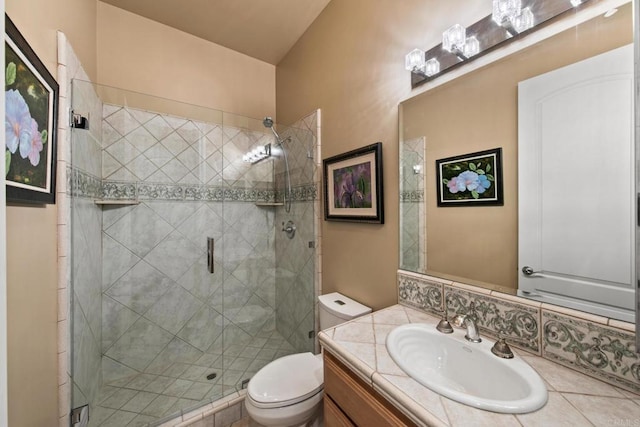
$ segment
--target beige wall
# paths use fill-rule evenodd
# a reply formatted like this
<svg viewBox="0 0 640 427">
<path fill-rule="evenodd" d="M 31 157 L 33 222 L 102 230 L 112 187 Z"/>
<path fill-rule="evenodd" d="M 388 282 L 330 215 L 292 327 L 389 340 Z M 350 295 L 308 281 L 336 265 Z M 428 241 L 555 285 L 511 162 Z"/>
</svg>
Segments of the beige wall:
<svg viewBox="0 0 640 427">
<path fill-rule="evenodd" d="M 51 426 L 58 424 L 57 327 L 57 275 L 56 206 L 36 207 L 16 206 L 8 205 L 7 210 L 7 224 L 8 388 L 9 426 Z M 57 59 L 56 30 L 62 30 L 67 34 L 89 75 L 95 78 L 96 72 L 95 44 L 96 0 L 6 0 L 6 12 L 51 73 L 56 78 Z"/>
<path fill-rule="evenodd" d="M 57 59 L 57 29 L 64 32 L 81 60 L 84 68 L 90 78 L 95 79 L 97 70 L 96 57 L 96 16 L 97 0 L 5 0 L 6 13 L 13 21 L 42 61 L 54 77 L 56 77 Z"/>
<path fill-rule="evenodd" d="M 383 142 L 385 225 L 323 222 L 322 256 L 323 292 L 339 291 L 377 309 L 397 302 L 395 273 L 398 266 L 398 103 L 410 95 L 410 74 L 403 69 L 405 54 L 416 47 L 425 48 L 439 43 L 442 31 L 457 22 L 467 25 L 490 13 L 490 2 L 475 0 L 426 1 L 422 0 L 333 0 L 278 66 L 276 92 L 278 118 L 281 123 L 291 123 L 304 113 L 318 107 L 322 109 L 322 154 L 325 158 L 378 141 Z"/>
<path fill-rule="evenodd" d="M 433 274 L 444 273 L 462 278 L 493 284 L 509 289 L 517 289 L 518 236 L 517 163 L 518 124 L 517 109 L 517 88 L 518 82 L 632 42 L 632 27 L 630 3 L 611 18 L 599 17 L 544 41 L 532 47 L 430 91 L 403 104 L 403 136 L 408 140 L 421 136 L 426 137 L 427 159 L 425 170 L 427 218 L 427 269 Z M 504 195 L 504 206 L 438 208 L 435 191 L 428 191 L 436 188 L 434 160 L 502 147 Z"/>
<path fill-rule="evenodd" d="M 7 250 L 8 384 L 9 426 L 52 426 L 58 424 L 57 327 L 57 268 L 56 245 L 56 210 L 54 205 L 46 207 L 27 207 L 7 206 Z M 33 406 L 37 401 L 37 411 Z"/>
<path fill-rule="evenodd" d="M 266 63 L 107 4 L 98 2 L 97 46 L 98 50 L 98 83 L 176 100 L 255 118 L 261 118 L 268 115 L 275 115 L 275 66 Z"/>
</svg>

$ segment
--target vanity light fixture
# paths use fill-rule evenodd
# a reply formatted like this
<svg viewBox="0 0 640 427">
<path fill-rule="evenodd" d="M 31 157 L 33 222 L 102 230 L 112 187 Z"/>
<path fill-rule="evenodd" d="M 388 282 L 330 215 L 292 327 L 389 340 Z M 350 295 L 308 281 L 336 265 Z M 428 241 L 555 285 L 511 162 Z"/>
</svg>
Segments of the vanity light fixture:
<svg viewBox="0 0 640 427">
<path fill-rule="evenodd" d="M 415 49 L 405 56 L 405 68 L 411 72 L 411 84 L 414 88 L 435 78 L 498 47 L 510 42 L 537 28 L 548 21 L 584 5 L 590 0 L 492 0 L 492 14 L 467 27 L 455 24 L 442 33 L 442 43 L 428 50 Z"/>
<path fill-rule="evenodd" d="M 250 151 L 243 155 L 243 161 L 249 163 L 255 163 L 260 161 L 271 156 L 271 144 L 267 144 L 263 146 L 260 146 Z"/>
</svg>

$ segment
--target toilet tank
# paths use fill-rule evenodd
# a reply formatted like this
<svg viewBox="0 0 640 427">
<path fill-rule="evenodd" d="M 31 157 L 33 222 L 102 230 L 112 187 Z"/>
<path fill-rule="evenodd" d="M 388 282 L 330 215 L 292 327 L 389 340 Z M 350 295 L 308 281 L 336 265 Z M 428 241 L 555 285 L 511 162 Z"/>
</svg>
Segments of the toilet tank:
<svg viewBox="0 0 640 427">
<path fill-rule="evenodd" d="M 372 309 L 357 302 L 339 293 L 336 292 L 319 296 L 319 312 L 320 330 L 330 328 L 358 317 L 371 313 Z"/>
</svg>

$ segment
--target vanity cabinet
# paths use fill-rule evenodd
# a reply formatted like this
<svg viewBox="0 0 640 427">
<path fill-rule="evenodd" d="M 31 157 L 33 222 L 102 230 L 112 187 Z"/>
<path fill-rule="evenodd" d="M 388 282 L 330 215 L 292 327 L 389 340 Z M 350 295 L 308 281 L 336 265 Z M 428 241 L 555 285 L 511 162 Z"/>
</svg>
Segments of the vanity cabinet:
<svg viewBox="0 0 640 427">
<path fill-rule="evenodd" d="M 369 385 L 364 382 L 335 357 L 325 351 L 324 356 L 324 381 L 325 385 L 324 412 L 324 426 L 329 427 L 337 427 L 356 426 L 365 427 L 374 426 L 378 427 L 395 426 L 416 426 L 413 422 L 392 405 Z"/>
</svg>

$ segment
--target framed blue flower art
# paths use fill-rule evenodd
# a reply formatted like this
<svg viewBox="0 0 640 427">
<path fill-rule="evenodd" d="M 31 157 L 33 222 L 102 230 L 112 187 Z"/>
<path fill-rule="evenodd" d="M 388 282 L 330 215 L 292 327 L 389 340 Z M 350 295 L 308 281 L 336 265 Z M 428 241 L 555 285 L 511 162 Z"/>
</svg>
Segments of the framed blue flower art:
<svg viewBox="0 0 640 427">
<path fill-rule="evenodd" d="M 56 133 L 58 98 L 58 84 L 54 79 L 9 18 L 5 14 L 5 147 L 6 197 L 8 202 L 51 204 L 55 203 L 56 151 Z"/>
<path fill-rule="evenodd" d="M 468 206 L 491 205 L 503 205 L 502 154 L 502 148 L 497 148 L 489 150 L 436 160 L 437 202 L 438 206 Z"/>
</svg>

